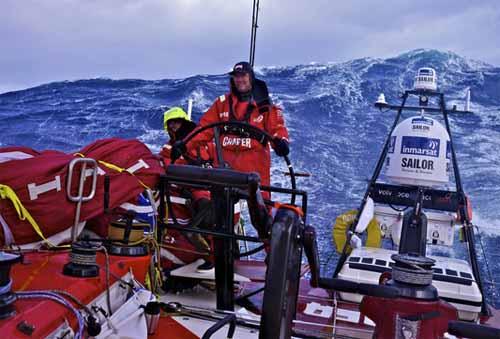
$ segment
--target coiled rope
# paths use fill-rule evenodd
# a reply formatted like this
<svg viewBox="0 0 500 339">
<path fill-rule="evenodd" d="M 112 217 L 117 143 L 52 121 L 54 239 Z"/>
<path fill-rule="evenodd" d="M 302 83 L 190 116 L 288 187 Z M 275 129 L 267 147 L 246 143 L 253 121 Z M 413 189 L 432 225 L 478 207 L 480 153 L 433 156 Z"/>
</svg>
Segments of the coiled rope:
<svg viewBox="0 0 500 339">
<path fill-rule="evenodd" d="M 421 285 L 428 285 L 432 283 L 433 273 L 432 264 L 428 263 L 421 263 L 410 259 L 406 259 L 399 255 L 393 255 L 392 258 L 396 263 L 393 267 L 392 274 L 393 279 L 397 281 L 410 284 Z M 429 266 L 429 269 L 422 267 L 423 266 Z M 408 267 L 402 267 L 401 263 L 402 264 Z"/>
<path fill-rule="evenodd" d="M 70 261 L 76 265 L 93 266 L 98 266 L 96 260 L 98 251 L 104 252 L 105 258 L 105 272 L 106 276 L 105 280 L 106 286 L 106 300 L 108 311 L 109 316 L 113 315 L 112 314 L 111 302 L 110 293 L 110 269 L 109 256 L 106 247 L 102 246 L 97 247 L 93 246 L 87 247 L 80 246 L 76 247 L 74 243 L 72 249 L 70 253 Z"/>
</svg>

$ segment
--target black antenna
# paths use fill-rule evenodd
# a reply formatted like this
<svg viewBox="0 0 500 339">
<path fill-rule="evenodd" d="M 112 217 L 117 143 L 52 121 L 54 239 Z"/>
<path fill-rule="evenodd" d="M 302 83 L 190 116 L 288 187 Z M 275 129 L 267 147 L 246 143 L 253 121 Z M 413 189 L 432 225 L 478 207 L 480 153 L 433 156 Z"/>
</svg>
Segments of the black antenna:
<svg viewBox="0 0 500 339">
<path fill-rule="evenodd" d="M 253 68 L 254 65 L 255 57 L 256 36 L 257 34 L 258 22 L 258 18 L 259 6 L 260 0 L 253 0 L 253 8 L 252 19 L 251 36 L 250 53 L 249 62 Z"/>
</svg>

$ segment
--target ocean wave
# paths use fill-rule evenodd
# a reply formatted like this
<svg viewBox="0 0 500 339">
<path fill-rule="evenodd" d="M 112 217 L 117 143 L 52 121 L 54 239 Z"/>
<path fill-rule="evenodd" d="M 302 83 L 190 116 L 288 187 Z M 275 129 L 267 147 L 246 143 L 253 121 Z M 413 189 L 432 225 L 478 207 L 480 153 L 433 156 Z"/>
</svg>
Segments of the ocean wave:
<svg viewBox="0 0 500 339">
<path fill-rule="evenodd" d="M 298 188 L 308 191 L 309 222 L 318 228 L 321 257 L 329 257 L 334 250 L 331 235 L 331 228 L 336 216 L 359 205 L 394 117 L 394 113 L 377 111 L 372 105 L 380 93 L 384 92 L 388 101 L 397 101 L 403 88 L 413 85 L 415 71 L 421 66 L 434 66 L 438 71 L 438 80 L 442 89 L 451 94 L 448 104 L 462 107 L 466 88 L 471 88 L 474 114 L 449 115 L 464 189 L 470 195 L 474 208 L 474 220 L 487 250 L 485 254 L 489 262 L 499 262 L 500 251 L 497 246 L 500 235 L 500 211 L 499 207 L 500 185 L 500 93 L 500 69 L 484 63 L 464 58 L 452 53 L 432 50 L 416 50 L 388 59 L 365 58 L 338 63 L 316 63 L 307 65 L 257 67 L 256 74 L 268 83 L 273 101 L 283 107 L 291 142 L 291 159 L 296 171 L 311 173 L 311 178 L 297 178 Z M 6 127 L 0 138 L 0 145 L 22 145 L 38 149 L 57 149 L 70 152 L 98 139 L 110 137 L 137 138 L 157 154 L 167 139 L 163 129 L 163 112 L 173 106 L 187 107 L 188 99 L 194 99 L 193 118 L 196 122 L 217 97 L 229 91 L 227 74 L 217 75 L 200 75 L 182 79 L 145 80 L 135 79 L 116 80 L 110 79 L 91 79 L 51 83 L 20 91 L 0 94 L 0 122 Z M 273 156 L 272 183 L 282 187 L 290 187 L 289 177 L 285 176 L 286 166 L 283 161 Z M 495 279 L 500 280 L 500 273 L 496 270 Z M 467 252 L 458 251 L 452 254 L 463 255 Z"/>
</svg>

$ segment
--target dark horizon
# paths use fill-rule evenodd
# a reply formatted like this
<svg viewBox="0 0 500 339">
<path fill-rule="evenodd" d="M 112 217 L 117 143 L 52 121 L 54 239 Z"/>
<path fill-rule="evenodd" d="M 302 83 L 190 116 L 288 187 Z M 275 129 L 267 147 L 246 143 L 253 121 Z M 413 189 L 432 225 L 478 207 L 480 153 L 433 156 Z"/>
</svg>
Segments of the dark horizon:
<svg viewBox="0 0 500 339">
<path fill-rule="evenodd" d="M 484 64 L 485 66 L 495 68 L 500 66 L 493 65 L 477 59 L 472 59 L 462 56 L 455 52 L 434 49 L 420 48 L 401 52 L 395 55 L 391 55 L 386 57 L 369 56 L 338 62 L 327 62 L 323 63 L 317 62 L 313 62 L 304 64 L 286 65 L 277 66 L 273 65 L 261 65 L 256 66 L 256 72 L 258 72 L 278 68 L 292 68 L 311 65 L 318 66 L 337 64 L 347 64 L 347 63 L 370 58 L 376 60 L 385 60 L 397 58 L 408 54 L 424 52 L 436 52 L 442 54 L 446 54 L 450 53 L 455 56 L 466 60 Z M 215 74 L 210 73 L 196 74 L 190 75 L 186 77 L 174 78 L 151 79 L 139 78 L 120 78 L 100 77 L 73 79 L 67 79 L 51 81 L 44 83 L 36 84 L 30 87 L 11 90 L 3 92 L 0 91 L 0 95 L 12 92 L 16 92 L 20 91 L 29 90 L 37 87 L 54 84 L 68 82 L 88 81 L 95 80 L 129 81 L 158 81 L 185 80 L 202 76 L 224 76 L 226 72 Z"/>
</svg>

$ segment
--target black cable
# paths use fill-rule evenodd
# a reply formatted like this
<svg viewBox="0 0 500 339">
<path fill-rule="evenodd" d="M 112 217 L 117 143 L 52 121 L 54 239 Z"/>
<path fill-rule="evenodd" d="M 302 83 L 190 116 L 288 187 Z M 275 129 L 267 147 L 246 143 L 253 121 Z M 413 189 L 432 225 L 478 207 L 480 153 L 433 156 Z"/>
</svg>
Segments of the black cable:
<svg viewBox="0 0 500 339">
<path fill-rule="evenodd" d="M 252 255 L 259 252 L 265 248 L 265 244 L 263 244 L 253 249 L 246 252 L 240 253 L 235 253 L 235 255 L 238 259 L 244 257 Z"/>
</svg>

